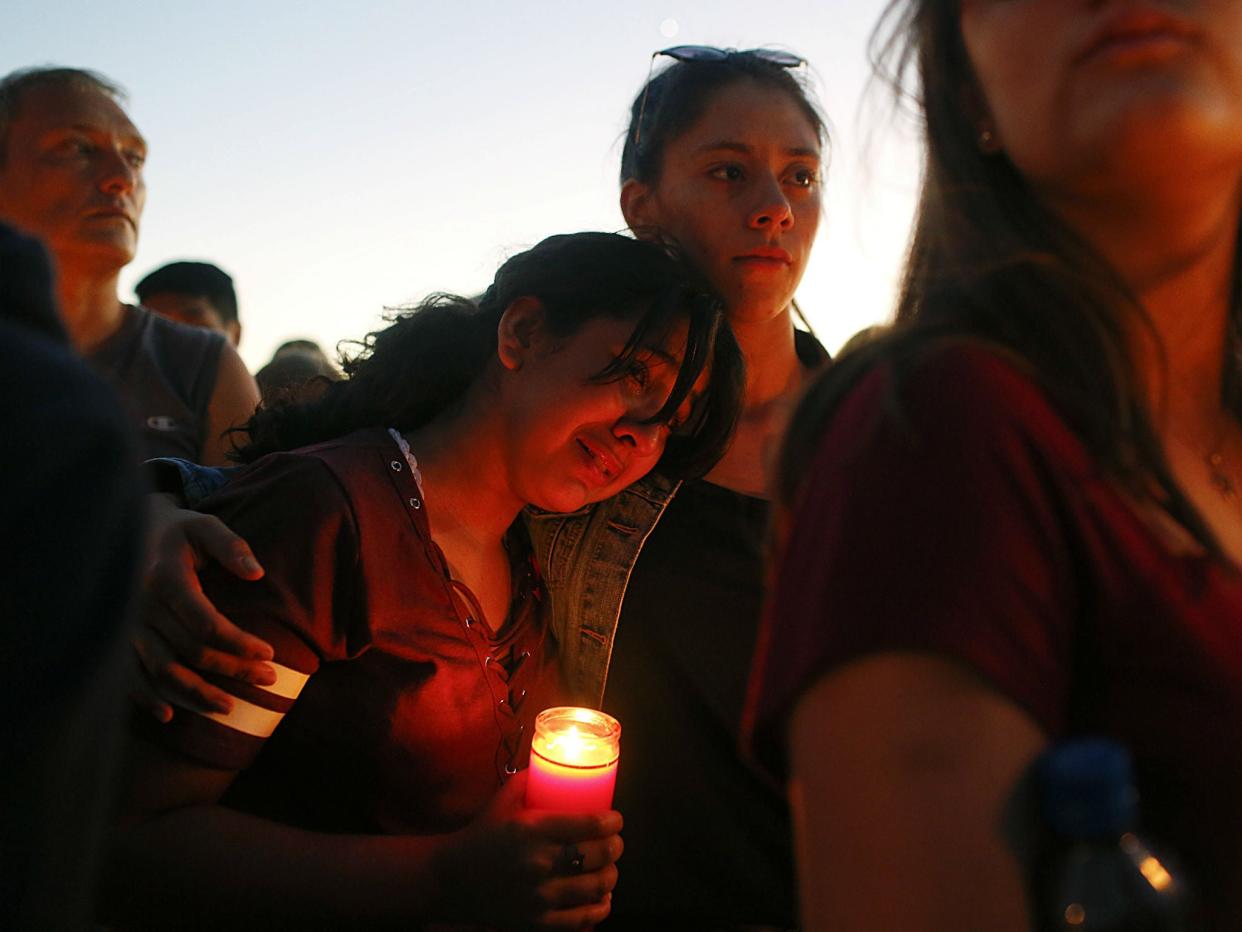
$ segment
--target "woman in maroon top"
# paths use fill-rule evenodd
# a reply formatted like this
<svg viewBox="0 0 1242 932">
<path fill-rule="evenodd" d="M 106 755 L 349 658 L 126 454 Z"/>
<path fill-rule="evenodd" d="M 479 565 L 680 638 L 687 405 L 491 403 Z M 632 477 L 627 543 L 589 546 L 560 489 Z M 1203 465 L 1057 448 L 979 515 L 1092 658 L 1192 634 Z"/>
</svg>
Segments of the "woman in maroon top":
<svg viewBox="0 0 1242 932">
<path fill-rule="evenodd" d="M 916 69 L 929 144 L 922 199 L 894 333 L 840 358 L 804 400 L 787 440 L 781 479 L 787 537 L 757 662 L 750 712 L 756 749 L 787 774 L 800 843 L 802 907 L 808 929 L 1017 930 L 1031 927 L 1022 864 L 1006 838 L 1021 776 L 1049 742 L 1078 734 L 1109 735 L 1133 753 L 1145 830 L 1177 853 L 1214 929 L 1242 929 L 1242 582 L 1242 286 L 1238 231 L 1242 205 L 1242 4 L 1225 0 L 1141 4 L 1068 0 L 902 0 L 890 8 L 899 76 Z"/>
<path fill-rule="evenodd" d="M 203 572 L 204 589 L 241 627 L 273 645 L 274 685 L 219 682 L 232 696 L 231 710 L 179 715 L 170 726 L 147 727 L 138 745 L 125 818 L 108 867 L 106 910 L 110 918 L 160 927 L 475 922 L 578 928 L 606 917 L 621 846 L 619 814 L 551 815 L 524 810 L 519 776 L 535 713 L 565 697 L 528 541 L 516 519 L 524 505 L 568 512 L 613 495 L 656 466 L 695 473 L 715 461 L 730 435 L 741 391 L 741 357 L 714 298 L 662 247 L 610 234 L 556 236 L 507 261 L 479 302 L 439 295 L 369 338 L 363 353 L 315 401 L 258 411 L 247 427 L 250 441 L 239 457 L 252 464 L 203 507 L 243 532 L 267 573 L 249 582 L 220 569 Z"/>
</svg>

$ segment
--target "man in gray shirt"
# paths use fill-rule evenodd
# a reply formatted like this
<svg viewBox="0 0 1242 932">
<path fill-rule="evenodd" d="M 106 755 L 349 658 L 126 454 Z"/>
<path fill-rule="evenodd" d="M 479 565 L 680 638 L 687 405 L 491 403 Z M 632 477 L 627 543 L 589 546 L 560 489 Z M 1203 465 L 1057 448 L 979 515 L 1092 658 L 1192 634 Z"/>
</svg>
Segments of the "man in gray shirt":
<svg viewBox="0 0 1242 932">
<path fill-rule="evenodd" d="M 254 381 L 232 346 L 220 335 L 176 323 L 120 301 L 116 293 L 120 270 L 133 259 L 146 192 L 142 173 L 148 145 L 120 106 L 121 90 L 98 74 L 78 69 L 44 68 L 20 70 L 0 79 L 0 218 L 42 240 L 57 265 L 57 289 L 62 318 L 73 344 L 121 394 L 148 456 L 179 455 L 206 464 L 222 464 L 233 440 L 224 432 L 248 419 L 260 399 Z"/>
</svg>

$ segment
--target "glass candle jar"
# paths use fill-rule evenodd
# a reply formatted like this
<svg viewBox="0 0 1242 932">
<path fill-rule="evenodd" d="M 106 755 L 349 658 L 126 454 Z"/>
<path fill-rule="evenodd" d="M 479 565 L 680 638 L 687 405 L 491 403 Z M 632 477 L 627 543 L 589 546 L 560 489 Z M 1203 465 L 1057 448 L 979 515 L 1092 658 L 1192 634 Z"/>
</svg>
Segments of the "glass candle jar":
<svg viewBox="0 0 1242 932">
<path fill-rule="evenodd" d="M 612 717 L 593 709 L 573 707 L 553 707 L 537 715 L 532 743 L 530 770 L 526 794 L 526 805 L 531 808 L 581 812 L 611 809 L 619 754 L 620 724 Z"/>
</svg>

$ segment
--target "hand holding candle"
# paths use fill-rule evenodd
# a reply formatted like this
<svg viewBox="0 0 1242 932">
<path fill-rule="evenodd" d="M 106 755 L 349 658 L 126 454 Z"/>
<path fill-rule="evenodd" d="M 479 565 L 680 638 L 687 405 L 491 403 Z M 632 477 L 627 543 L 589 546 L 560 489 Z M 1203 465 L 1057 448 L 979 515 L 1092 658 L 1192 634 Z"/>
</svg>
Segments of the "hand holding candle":
<svg viewBox="0 0 1242 932">
<path fill-rule="evenodd" d="M 580 812 L 611 809 L 619 752 L 620 725 L 614 718 L 590 708 L 557 707 L 542 711 L 536 718 L 525 804 L 530 808 Z"/>
</svg>

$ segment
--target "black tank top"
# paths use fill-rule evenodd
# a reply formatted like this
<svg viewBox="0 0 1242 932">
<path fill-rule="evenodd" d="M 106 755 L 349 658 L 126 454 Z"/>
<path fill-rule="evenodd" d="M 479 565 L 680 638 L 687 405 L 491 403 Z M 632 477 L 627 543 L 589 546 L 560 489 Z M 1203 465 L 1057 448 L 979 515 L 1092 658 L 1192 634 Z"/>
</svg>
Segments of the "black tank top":
<svg viewBox="0 0 1242 932">
<path fill-rule="evenodd" d="M 770 503 L 699 480 L 684 484 L 651 534 L 634 569 L 623 605 L 603 706 L 623 723 L 622 752 L 614 805 L 624 815 L 626 852 L 619 865 L 621 879 L 614 893 L 612 915 L 600 931 L 662 929 L 730 930 L 753 926 L 791 928 L 796 924 L 792 830 L 782 791 L 740 758 L 738 736 L 748 674 L 759 622 L 763 590 L 762 553 Z"/>
</svg>

